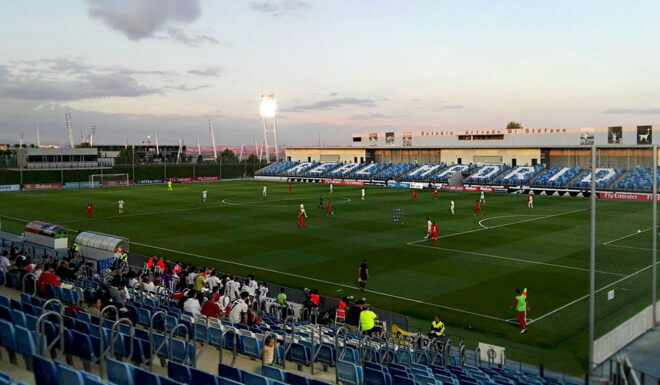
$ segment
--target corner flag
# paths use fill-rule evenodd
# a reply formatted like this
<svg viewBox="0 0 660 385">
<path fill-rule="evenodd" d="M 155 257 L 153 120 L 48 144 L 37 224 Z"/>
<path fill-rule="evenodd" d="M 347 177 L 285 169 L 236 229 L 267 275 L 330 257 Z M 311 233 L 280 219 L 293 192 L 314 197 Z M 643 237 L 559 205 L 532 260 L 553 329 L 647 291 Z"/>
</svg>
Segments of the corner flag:
<svg viewBox="0 0 660 385">
<path fill-rule="evenodd" d="M 526 297 L 527 297 L 527 288 L 524 288 L 523 292 L 522 293 L 523 296 Z"/>
</svg>

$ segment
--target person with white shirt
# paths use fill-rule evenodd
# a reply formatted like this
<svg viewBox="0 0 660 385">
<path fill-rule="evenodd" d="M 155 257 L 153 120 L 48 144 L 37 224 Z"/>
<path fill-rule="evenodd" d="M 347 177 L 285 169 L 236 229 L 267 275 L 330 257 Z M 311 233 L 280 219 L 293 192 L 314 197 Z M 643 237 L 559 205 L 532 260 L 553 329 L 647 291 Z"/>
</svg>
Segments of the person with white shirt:
<svg viewBox="0 0 660 385">
<path fill-rule="evenodd" d="M 481 192 L 480 199 L 481 203 L 485 203 L 485 194 L 482 190 Z"/>
<path fill-rule="evenodd" d="M 331 194 L 332 193 L 334 192 L 333 190 L 333 186 L 332 182 L 329 186 L 329 190 Z"/>
<path fill-rule="evenodd" d="M 8 256 L 8 252 L 6 250 L 0 257 L 0 267 L 2 270 L 6 270 L 10 267 L 11 263 L 7 256 Z"/>
<path fill-rule="evenodd" d="M 262 194 L 263 198 L 266 198 L 267 196 L 267 186 L 263 186 L 263 189 Z"/>
<path fill-rule="evenodd" d="M 300 206 L 300 213 L 304 215 L 306 217 L 308 217 L 305 210 L 304 205 L 301 201 Z"/>
<path fill-rule="evenodd" d="M 432 221 L 428 217 L 426 218 L 427 222 L 427 236 L 426 234 L 425 239 L 427 239 L 429 238 L 431 233 Z"/>
<path fill-rule="evenodd" d="M 239 298 L 239 295 L 240 283 L 236 281 L 236 280 L 235 276 L 232 276 L 226 285 L 226 294 L 230 299 L 232 302 L 238 298 Z"/>
<path fill-rule="evenodd" d="M 229 321 L 235 324 L 243 323 L 243 324 L 247 325 L 248 321 L 248 314 L 249 309 L 246 300 L 250 295 L 246 292 L 241 292 L 240 297 L 232 302 L 231 310 L 229 316 Z"/>
<path fill-rule="evenodd" d="M 203 190 L 202 193 L 202 198 L 204 203 L 206 202 L 207 198 L 207 190 Z"/>
<path fill-rule="evenodd" d="M 118 212 L 119 214 L 123 214 L 124 207 L 124 203 L 123 199 L 120 199 L 118 202 Z"/>
<path fill-rule="evenodd" d="M 142 282 L 143 288 L 145 292 L 154 292 L 155 288 L 155 285 L 150 281 L 148 276 L 143 276 Z"/>
<path fill-rule="evenodd" d="M 259 285 L 252 274 L 249 274 L 247 277 L 249 281 L 249 286 L 253 295 L 256 295 L 259 291 Z"/>
<path fill-rule="evenodd" d="M 365 190 L 363 187 L 361 190 L 361 200 L 364 200 L 365 198 Z"/>
<path fill-rule="evenodd" d="M 221 281 L 217 276 L 216 270 L 212 270 L 208 277 L 204 280 L 204 282 L 208 287 L 210 291 L 212 291 L 217 287 L 221 286 Z"/>
<path fill-rule="evenodd" d="M 265 311 L 266 309 L 266 303 L 269 289 L 264 282 L 259 288 L 258 291 L 258 302 L 260 310 Z"/>
<path fill-rule="evenodd" d="M 184 312 L 188 312 L 194 316 L 201 314 L 201 305 L 199 301 L 196 297 L 198 292 L 191 290 L 188 295 L 188 299 L 184 302 L 183 307 Z"/>
<path fill-rule="evenodd" d="M 454 200 L 451 200 L 450 205 L 450 210 L 452 215 L 454 215 L 455 211 L 455 205 Z"/>
</svg>

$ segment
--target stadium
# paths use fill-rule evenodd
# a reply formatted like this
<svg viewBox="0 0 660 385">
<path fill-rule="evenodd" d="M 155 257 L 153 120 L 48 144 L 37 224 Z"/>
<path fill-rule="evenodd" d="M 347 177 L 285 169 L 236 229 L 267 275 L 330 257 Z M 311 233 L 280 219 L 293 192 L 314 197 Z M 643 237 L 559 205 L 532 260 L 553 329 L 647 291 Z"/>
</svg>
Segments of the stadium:
<svg viewBox="0 0 660 385">
<path fill-rule="evenodd" d="M 30 0 L 0 7 L 8 16 L 0 29 L 5 56 L 0 62 L 0 147 L 0 385 L 660 385 L 660 319 L 658 269 L 658 132 L 657 80 L 653 48 L 657 4 L 649 2 L 644 8 L 575 4 L 570 7 L 477 2 L 478 13 L 468 3 L 404 2 L 312 2 L 305 0 L 206 2 L 195 0 L 127 1 L 35 4 Z"/>
</svg>

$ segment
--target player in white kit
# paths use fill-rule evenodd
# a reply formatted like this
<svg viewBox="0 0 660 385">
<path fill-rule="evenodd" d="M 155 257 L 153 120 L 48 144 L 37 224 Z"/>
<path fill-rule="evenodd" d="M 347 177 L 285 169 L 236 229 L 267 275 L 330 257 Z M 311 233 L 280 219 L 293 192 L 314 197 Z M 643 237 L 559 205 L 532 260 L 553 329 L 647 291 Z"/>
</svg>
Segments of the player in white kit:
<svg viewBox="0 0 660 385">
<path fill-rule="evenodd" d="M 207 198 L 207 190 L 203 190 L 202 193 L 202 198 L 204 203 L 206 202 Z"/>
<path fill-rule="evenodd" d="M 361 190 L 361 199 L 364 200 L 365 198 L 365 190 L 363 187 Z"/>
<path fill-rule="evenodd" d="M 527 199 L 528 208 L 533 209 L 533 198 L 531 194 L 528 194 Z"/>
<path fill-rule="evenodd" d="M 304 207 L 304 205 L 301 201 L 300 206 L 300 213 L 304 215 L 304 217 L 308 217 L 306 213 L 306 211 Z"/>
<path fill-rule="evenodd" d="M 453 200 L 451 200 L 450 203 L 450 211 L 453 216 L 455 212 L 455 204 Z"/>
<path fill-rule="evenodd" d="M 480 197 L 480 201 L 481 203 L 485 203 L 485 195 L 483 191 L 482 190 Z"/>
<path fill-rule="evenodd" d="M 266 198 L 267 196 L 267 186 L 263 186 L 263 189 L 262 194 L 263 198 Z"/>
<path fill-rule="evenodd" d="M 118 212 L 119 214 L 123 214 L 124 206 L 124 202 L 121 198 L 118 202 Z"/>
<path fill-rule="evenodd" d="M 426 218 L 427 222 L 427 236 L 426 234 L 425 239 L 427 239 L 429 238 L 431 233 L 431 228 L 433 223 L 428 217 Z"/>
<path fill-rule="evenodd" d="M 329 188 L 330 193 L 333 193 L 333 184 L 331 184 L 330 183 Z"/>
</svg>

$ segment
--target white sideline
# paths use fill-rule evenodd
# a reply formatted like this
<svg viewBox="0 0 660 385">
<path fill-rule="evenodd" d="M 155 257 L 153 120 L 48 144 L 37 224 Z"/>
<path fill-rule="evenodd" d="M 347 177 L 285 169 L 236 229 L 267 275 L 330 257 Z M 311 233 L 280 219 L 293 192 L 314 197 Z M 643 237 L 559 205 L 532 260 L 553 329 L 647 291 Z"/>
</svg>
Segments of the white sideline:
<svg viewBox="0 0 660 385">
<path fill-rule="evenodd" d="M 203 259 L 259 270 L 307 280 L 319 282 L 345 288 L 354 289 L 358 289 L 358 287 L 349 285 L 296 274 L 258 266 L 246 264 L 238 262 L 215 258 L 187 252 L 170 249 L 146 244 L 137 242 L 131 242 L 131 244 L 152 248 L 159 250 L 166 251 Z M 491 316 L 438 304 L 431 303 L 410 298 L 395 295 L 387 293 L 370 290 L 365 290 L 364 292 L 388 297 L 440 308 L 489 319 L 505 322 L 511 322 L 506 319 Z"/>
<path fill-rule="evenodd" d="M 598 293 L 611 287 L 638 274 L 647 270 L 653 266 L 653 263 L 635 272 L 625 276 L 615 281 L 596 290 L 594 293 Z M 590 297 L 589 293 L 588 295 L 583 296 L 545 314 L 527 323 L 529 324 L 538 321 L 576 303 Z M 656 263 L 656 264 L 660 264 L 660 261 Z"/>
<path fill-rule="evenodd" d="M 418 247 L 422 247 L 440 250 L 445 251 L 449 251 L 464 254 L 468 254 L 498 259 L 507 260 L 531 264 L 541 265 L 566 269 L 573 270 L 583 271 L 587 272 L 591 271 L 587 268 L 584 268 L 544 262 L 521 259 L 510 257 L 499 256 L 495 255 L 477 252 L 468 251 L 457 249 L 445 248 L 436 246 L 413 244 L 415 243 L 408 243 L 407 245 Z M 597 273 L 618 276 L 622 277 L 624 274 L 596 270 Z M 424 241 L 428 241 L 426 238 Z"/>
</svg>

